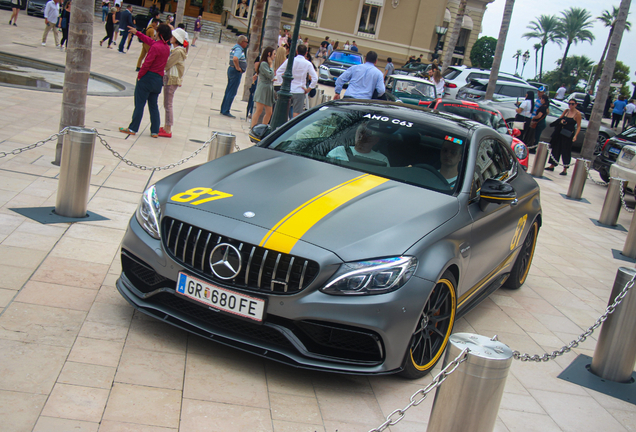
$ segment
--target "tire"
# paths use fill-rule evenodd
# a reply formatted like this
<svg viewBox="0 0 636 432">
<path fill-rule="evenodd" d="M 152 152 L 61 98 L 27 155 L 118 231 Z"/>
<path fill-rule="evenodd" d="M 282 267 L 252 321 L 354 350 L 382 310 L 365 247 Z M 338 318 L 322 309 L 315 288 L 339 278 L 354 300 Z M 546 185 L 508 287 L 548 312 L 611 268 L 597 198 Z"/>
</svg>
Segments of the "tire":
<svg viewBox="0 0 636 432">
<path fill-rule="evenodd" d="M 529 272 L 534 254 L 539 228 L 538 221 L 535 220 L 530 229 L 523 243 L 509 277 L 506 281 L 503 286 L 509 289 L 517 289 L 521 287 L 525 281 Z"/>
<path fill-rule="evenodd" d="M 594 150 L 594 154 L 595 156 L 601 154 L 603 147 L 605 143 L 609 137 L 609 136 L 603 133 L 599 133 L 599 134 L 596 145 Z"/>
<path fill-rule="evenodd" d="M 606 171 L 608 170 L 604 168 L 599 171 L 599 174 L 601 178 L 604 182 L 609 183 L 610 181 L 610 176 L 608 171 Z"/>
<path fill-rule="evenodd" d="M 457 307 L 456 288 L 457 284 L 454 276 L 448 270 L 442 276 L 431 292 L 419 319 L 406 352 L 402 376 L 409 379 L 416 379 L 425 376 L 439 361 L 446 347 L 454 325 Z"/>
</svg>

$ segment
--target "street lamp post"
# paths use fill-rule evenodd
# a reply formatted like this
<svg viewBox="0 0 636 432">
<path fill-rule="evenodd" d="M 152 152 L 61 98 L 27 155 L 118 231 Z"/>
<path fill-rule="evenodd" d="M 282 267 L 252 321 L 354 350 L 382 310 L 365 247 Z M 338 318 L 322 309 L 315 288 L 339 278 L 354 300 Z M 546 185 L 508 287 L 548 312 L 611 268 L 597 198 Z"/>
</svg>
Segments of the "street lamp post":
<svg viewBox="0 0 636 432">
<path fill-rule="evenodd" d="M 296 49 L 304 4 L 304 0 L 299 0 L 296 17 L 295 25 L 290 46 L 290 50 L 286 69 L 282 77 L 283 81 L 281 89 L 278 93 L 278 99 L 276 105 L 270 124 L 272 131 L 276 129 L 287 121 L 289 109 L 289 104 L 291 97 L 290 89 L 293 78 L 292 72 L 293 68 L 293 61 L 296 53 Z"/>
<path fill-rule="evenodd" d="M 523 72 L 524 74 L 525 67 L 530 58 L 530 55 L 529 50 L 526 50 L 522 57 L 522 71 L 521 75 L 523 78 Z"/>
<path fill-rule="evenodd" d="M 438 52 L 440 48 L 441 42 L 441 38 L 447 33 L 448 29 L 447 27 L 439 26 L 435 26 L 435 30 L 437 35 L 437 43 L 436 45 L 434 54 L 432 55 L 432 59 L 434 60 L 439 58 L 439 56 Z"/>
</svg>

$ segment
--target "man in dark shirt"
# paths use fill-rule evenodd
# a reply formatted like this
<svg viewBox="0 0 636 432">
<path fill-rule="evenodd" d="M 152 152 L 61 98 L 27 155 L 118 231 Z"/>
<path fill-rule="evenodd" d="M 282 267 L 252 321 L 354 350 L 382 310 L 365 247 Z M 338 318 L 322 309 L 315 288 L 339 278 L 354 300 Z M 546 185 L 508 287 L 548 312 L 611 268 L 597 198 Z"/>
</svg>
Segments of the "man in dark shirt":
<svg viewBox="0 0 636 432">
<path fill-rule="evenodd" d="M 119 25 L 121 32 L 122 32 L 121 39 L 118 49 L 119 53 L 125 53 L 124 49 L 125 43 L 128 37 L 129 27 L 133 26 L 134 22 L 132 14 L 132 5 L 127 5 L 125 10 L 121 14 L 121 19 Z"/>
<path fill-rule="evenodd" d="M 240 35 L 237 40 L 237 44 L 232 49 L 230 53 L 229 65 L 227 73 L 228 79 L 228 83 L 225 92 L 220 111 L 221 115 L 232 118 L 236 117 L 230 113 L 230 109 L 239 86 L 242 74 L 244 73 L 247 67 L 247 63 L 245 54 L 245 50 L 248 44 L 248 39 L 245 35 Z"/>
<path fill-rule="evenodd" d="M 120 132 L 134 136 L 139 129 L 143 114 L 144 108 L 147 101 L 151 119 L 151 125 L 150 130 L 152 138 L 157 138 L 160 126 L 160 117 L 157 100 L 162 89 L 164 72 L 167 61 L 170 54 L 170 42 L 172 38 L 172 31 L 167 24 L 160 24 L 157 29 L 158 37 L 154 40 L 140 32 L 131 26 L 127 28 L 133 35 L 137 35 L 141 42 L 148 44 L 150 47 L 147 55 L 138 74 L 138 78 L 134 94 L 135 106 L 131 123 L 127 128 L 119 128 Z"/>
<path fill-rule="evenodd" d="M 593 93 L 593 89 L 589 89 L 588 93 L 585 95 L 584 100 L 582 106 L 582 110 L 584 115 L 585 115 L 591 102 L 591 96 Z"/>
</svg>

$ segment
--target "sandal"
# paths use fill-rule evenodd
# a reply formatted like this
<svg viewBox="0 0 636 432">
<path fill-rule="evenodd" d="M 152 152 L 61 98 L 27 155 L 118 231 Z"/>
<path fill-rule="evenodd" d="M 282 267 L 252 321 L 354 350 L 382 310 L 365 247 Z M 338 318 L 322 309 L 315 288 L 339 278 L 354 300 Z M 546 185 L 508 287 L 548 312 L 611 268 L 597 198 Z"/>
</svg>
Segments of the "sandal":
<svg viewBox="0 0 636 432">
<path fill-rule="evenodd" d="M 549 166 L 544 169 L 547 171 L 554 171 L 554 167 Z"/>
<path fill-rule="evenodd" d="M 136 135 L 136 132 L 133 131 L 128 128 L 120 127 L 119 130 L 121 132 L 130 135 Z"/>
<path fill-rule="evenodd" d="M 103 40 L 99 42 L 101 48 L 102 45 L 103 46 Z"/>
</svg>

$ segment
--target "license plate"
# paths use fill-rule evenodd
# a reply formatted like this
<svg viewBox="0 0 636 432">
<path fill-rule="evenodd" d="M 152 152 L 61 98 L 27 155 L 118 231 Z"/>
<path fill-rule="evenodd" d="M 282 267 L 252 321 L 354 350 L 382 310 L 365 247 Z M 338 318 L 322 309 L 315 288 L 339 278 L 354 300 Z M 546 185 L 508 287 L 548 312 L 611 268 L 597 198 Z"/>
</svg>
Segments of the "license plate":
<svg viewBox="0 0 636 432">
<path fill-rule="evenodd" d="M 610 147 L 612 148 L 609 148 L 609 153 L 610 153 L 618 155 L 620 153 L 620 149 L 614 147 Z"/>
<path fill-rule="evenodd" d="M 635 154 L 631 153 L 624 152 L 621 158 L 622 159 L 627 161 L 631 161 L 633 159 L 634 155 Z"/>
<path fill-rule="evenodd" d="M 225 289 L 185 274 L 179 273 L 177 284 L 176 292 L 187 297 L 210 307 L 210 308 L 226 312 L 235 315 L 257 321 L 262 322 L 265 309 L 265 301 L 261 299 L 249 296 Z"/>
</svg>

